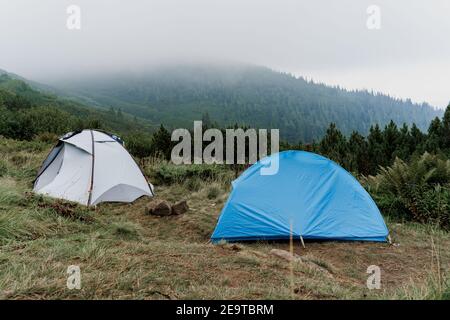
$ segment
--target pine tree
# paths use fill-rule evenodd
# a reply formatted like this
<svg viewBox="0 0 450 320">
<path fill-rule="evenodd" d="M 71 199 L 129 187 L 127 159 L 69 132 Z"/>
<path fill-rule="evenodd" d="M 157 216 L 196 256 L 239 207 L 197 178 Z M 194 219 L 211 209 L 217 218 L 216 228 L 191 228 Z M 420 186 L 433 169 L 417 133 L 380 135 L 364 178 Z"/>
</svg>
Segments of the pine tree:
<svg viewBox="0 0 450 320">
<path fill-rule="evenodd" d="M 450 104 L 446 109 L 446 110 L 444 114 L 442 122 L 441 135 L 441 143 L 442 149 L 449 151 L 450 147 Z"/>
<path fill-rule="evenodd" d="M 152 153 L 155 155 L 163 155 L 165 159 L 170 160 L 171 150 L 173 146 L 173 142 L 171 140 L 171 135 L 167 129 L 161 124 L 159 129 L 158 130 L 158 131 L 153 134 L 151 142 L 152 148 Z"/>
<path fill-rule="evenodd" d="M 441 150 L 440 149 L 440 144 L 442 140 L 441 138 L 442 130 L 441 120 L 437 117 L 431 122 L 431 123 L 428 130 L 428 136 L 426 142 L 426 147 L 425 145 L 426 151 L 427 151 L 431 153 L 436 153 Z"/>
<path fill-rule="evenodd" d="M 426 135 L 415 125 L 417 124 L 413 124 L 411 128 L 411 142 L 412 148 L 410 149 L 419 154 L 423 154 L 425 150 L 425 146 L 424 146 Z"/>
<path fill-rule="evenodd" d="M 371 126 L 368 137 L 368 143 L 370 163 L 370 173 L 372 174 L 376 173 L 377 170 L 380 165 L 384 165 L 389 162 L 384 158 L 383 141 L 383 135 L 377 123 L 375 126 Z"/>
<path fill-rule="evenodd" d="M 326 134 L 320 143 L 319 148 L 320 153 L 339 163 L 344 166 L 346 166 L 347 144 L 345 136 L 337 128 L 335 123 L 331 123 L 329 127 L 326 132 Z"/>
<path fill-rule="evenodd" d="M 408 126 L 405 122 L 402 127 L 400 129 L 398 133 L 397 145 L 396 148 L 393 153 L 392 159 L 399 158 L 403 160 L 408 160 L 415 149 L 415 145 L 413 144 L 413 140 Z"/>
<path fill-rule="evenodd" d="M 370 162 L 368 148 L 368 144 L 366 140 L 362 135 L 355 131 L 353 131 L 349 139 L 348 144 L 348 151 L 349 149 L 348 158 L 349 158 L 348 163 L 350 171 L 366 175 L 369 174 L 370 167 L 369 162 Z"/>
<path fill-rule="evenodd" d="M 392 119 L 387 126 L 386 124 L 384 131 L 383 132 L 383 151 L 385 159 L 388 162 L 384 164 L 389 164 L 395 159 L 395 155 L 394 154 L 397 149 L 398 144 L 399 140 L 399 134 L 397 126 L 394 122 Z"/>
</svg>

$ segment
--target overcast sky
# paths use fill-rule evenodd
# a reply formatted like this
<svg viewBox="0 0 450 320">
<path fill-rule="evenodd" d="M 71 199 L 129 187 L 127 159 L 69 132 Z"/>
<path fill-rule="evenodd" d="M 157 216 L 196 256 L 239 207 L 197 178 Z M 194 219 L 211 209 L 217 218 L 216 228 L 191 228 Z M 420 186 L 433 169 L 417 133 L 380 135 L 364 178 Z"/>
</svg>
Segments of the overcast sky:
<svg viewBox="0 0 450 320">
<path fill-rule="evenodd" d="M 69 77 L 85 72 L 100 72 L 118 69 L 136 70 L 151 65 L 176 61 L 235 61 L 252 63 L 308 77 L 318 81 L 350 88 L 371 89 L 418 102 L 425 101 L 439 107 L 445 107 L 450 100 L 450 0 L 210 0 L 0 0 L 0 68 L 42 82 L 61 77 Z M 81 30 L 69 30 L 66 26 L 68 5 L 78 5 L 81 10 Z M 371 4 L 380 7 L 380 29 L 367 29 L 369 15 L 366 11 Z"/>
</svg>

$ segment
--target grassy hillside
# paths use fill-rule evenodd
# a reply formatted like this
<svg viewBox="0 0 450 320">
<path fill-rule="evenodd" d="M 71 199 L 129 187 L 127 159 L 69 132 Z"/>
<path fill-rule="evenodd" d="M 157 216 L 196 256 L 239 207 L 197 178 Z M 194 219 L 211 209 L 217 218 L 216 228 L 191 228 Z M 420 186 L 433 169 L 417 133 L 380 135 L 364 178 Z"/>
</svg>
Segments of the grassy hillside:
<svg viewBox="0 0 450 320">
<path fill-rule="evenodd" d="M 161 67 L 147 72 L 107 74 L 88 77 L 75 80 L 60 81 L 54 85 L 83 101 L 99 106 L 120 108 L 125 111 L 156 123 L 161 123 L 170 127 L 192 127 L 192 121 L 202 119 L 207 114 L 212 121 L 217 121 L 220 126 L 239 124 L 265 128 L 279 128 L 283 139 L 291 142 L 310 142 L 323 136 L 330 122 L 334 122 L 348 136 L 354 129 L 364 135 L 368 133 L 370 126 L 377 123 L 382 127 L 392 119 L 398 125 L 415 123 L 420 129 L 425 130 L 432 119 L 443 114 L 426 104 L 418 105 L 411 102 L 398 100 L 382 94 L 375 94 L 365 91 L 348 91 L 311 82 L 262 67 L 239 65 L 179 65 L 181 66 Z"/>
<path fill-rule="evenodd" d="M 42 133 L 61 134 L 70 131 L 90 127 L 122 132 L 129 132 L 137 129 L 149 131 L 153 129 L 149 122 L 115 110 L 97 110 L 75 101 L 61 98 L 35 89 L 25 81 L 12 75 L 0 72 L 0 135 L 18 139 L 30 139 Z"/>
<path fill-rule="evenodd" d="M 94 210 L 34 195 L 31 191 L 34 175 L 52 145 L 42 142 L 20 142 L 8 139 L 0 139 L 0 271 L 0 298 L 16 299 L 27 298 L 65 299 L 69 298 L 98 299 L 112 298 L 161 299 L 269 299 L 309 299 L 450 298 L 450 292 L 446 278 L 450 265 L 450 235 L 431 226 L 386 220 L 395 244 L 340 242 L 306 243 L 306 249 L 296 242 L 295 250 L 306 262 L 294 264 L 292 277 L 289 263 L 270 254 L 272 248 L 288 249 L 288 244 L 262 242 L 231 245 L 213 245 L 207 242 L 229 191 L 229 183 L 233 178 L 232 171 L 219 167 L 205 167 L 199 177 L 186 174 L 187 168 L 149 160 L 144 163 L 144 171 L 156 187 L 157 196 L 154 200 L 142 199 L 130 205 L 102 204 Z M 181 216 L 160 218 L 144 215 L 144 208 L 149 202 L 162 199 L 170 201 L 187 200 L 191 210 Z M 382 269 L 382 290 L 366 289 L 367 267 L 374 264 Z M 66 287 L 68 265 L 79 265 L 82 273 L 82 289 L 70 291 Z"/>
</svg>

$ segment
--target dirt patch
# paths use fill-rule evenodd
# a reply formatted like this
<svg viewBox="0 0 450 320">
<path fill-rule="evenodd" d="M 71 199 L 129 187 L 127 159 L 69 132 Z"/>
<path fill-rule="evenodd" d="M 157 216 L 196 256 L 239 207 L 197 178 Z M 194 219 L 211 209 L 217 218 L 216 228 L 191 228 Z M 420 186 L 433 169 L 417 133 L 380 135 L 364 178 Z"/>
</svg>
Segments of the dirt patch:
<svg viewBox="0 0 450 320">
<path fill-rule="evenodd" d="M 313 257 L 319 261 L 333 266 L 333 273 L 340 281 L 353 283 L 355 285 L 362 287 L 366 287 L 366 280 L 368 276 L 367 271 L 368 266 L 373 265 L 379 266 L 381 270 L 382 288 L 385 290 L 395 290 L 410 283 L 411 279 L 419 279 L 424 278 L 431 266 L 431 244 L 425 242 L 419 243 L 404 242 L 399 246 L 393 246 L 388 244 L 352 242 L 307 242 L 305 249 L 299 244 L 295 244 L 294 252 L 300 256 L 304 256 Z M 289 250 L 289 244 L 277 244 L 276 246 L 284 250 Z M 443 264 L 448 265 L 448 260 L 444 259 Z"/>
</svg>

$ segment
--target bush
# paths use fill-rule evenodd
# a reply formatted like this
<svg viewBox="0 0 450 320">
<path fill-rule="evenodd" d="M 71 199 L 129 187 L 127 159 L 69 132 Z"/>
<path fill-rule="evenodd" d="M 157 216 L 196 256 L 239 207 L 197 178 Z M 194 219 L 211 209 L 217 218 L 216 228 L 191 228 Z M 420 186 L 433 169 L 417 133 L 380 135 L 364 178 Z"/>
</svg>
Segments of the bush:
<svg viewBox="0 0 450 320">
<path fill-rule="evenodd" d="M 51 144 L 55 144 L 58 140 L 58 135 L 54 133 L 45 132 L 37 135 L 35 140 L 41 142 Z"/>
<path fill-rule="evenodd" d="M 42 106 L 38 107 L 34 107 L 24 112 L 27 121 L 31 124 L 33 131 L 38 135 L 42 133 L 52 133 L 56 135 L 60 135 L 70 131 L 73 125 L 75 118 L 68 113 L 59 109 L 59 108 L 51 106 Z"/>
<path fill-rule="evenodd" d="M 450 160 L 446 159 L 441 156 L 433 155 L 426 153 L 419 157 L 411 160 L 409 164 L 397 158 L 394 162 L 392 166 L 385 168 L 380 168 L 380 172 L 376 177 L 370 176 L 366 181 L 369 191 L 373 196 L 378 205 L 383 212 L 393 216 L 423 223 L 434 223 L 444 228 L 450 228 Z"/>
<path fill-rule="evenodd" d="M 135 133 L 129 135 L 125 137 L 125 145 L 128 151 L 134 156 L 141 159 L 150 156 L 152 153 L 152 140 L 151 136 L 146 134 L 142 133 L 135 132 Z"/>
<path fill-rule="evenodd" d="M 165 163 L 163 163 L 152 170 L 150 174 L 154 182 L 161 184 L 167 184 L 180 183 L 193 178 L 197 178 L 203 180 L 210 180 L 217 179 L 223 174 L 226 169 L 218 165 L 176 165 Z"/>
</svg>

